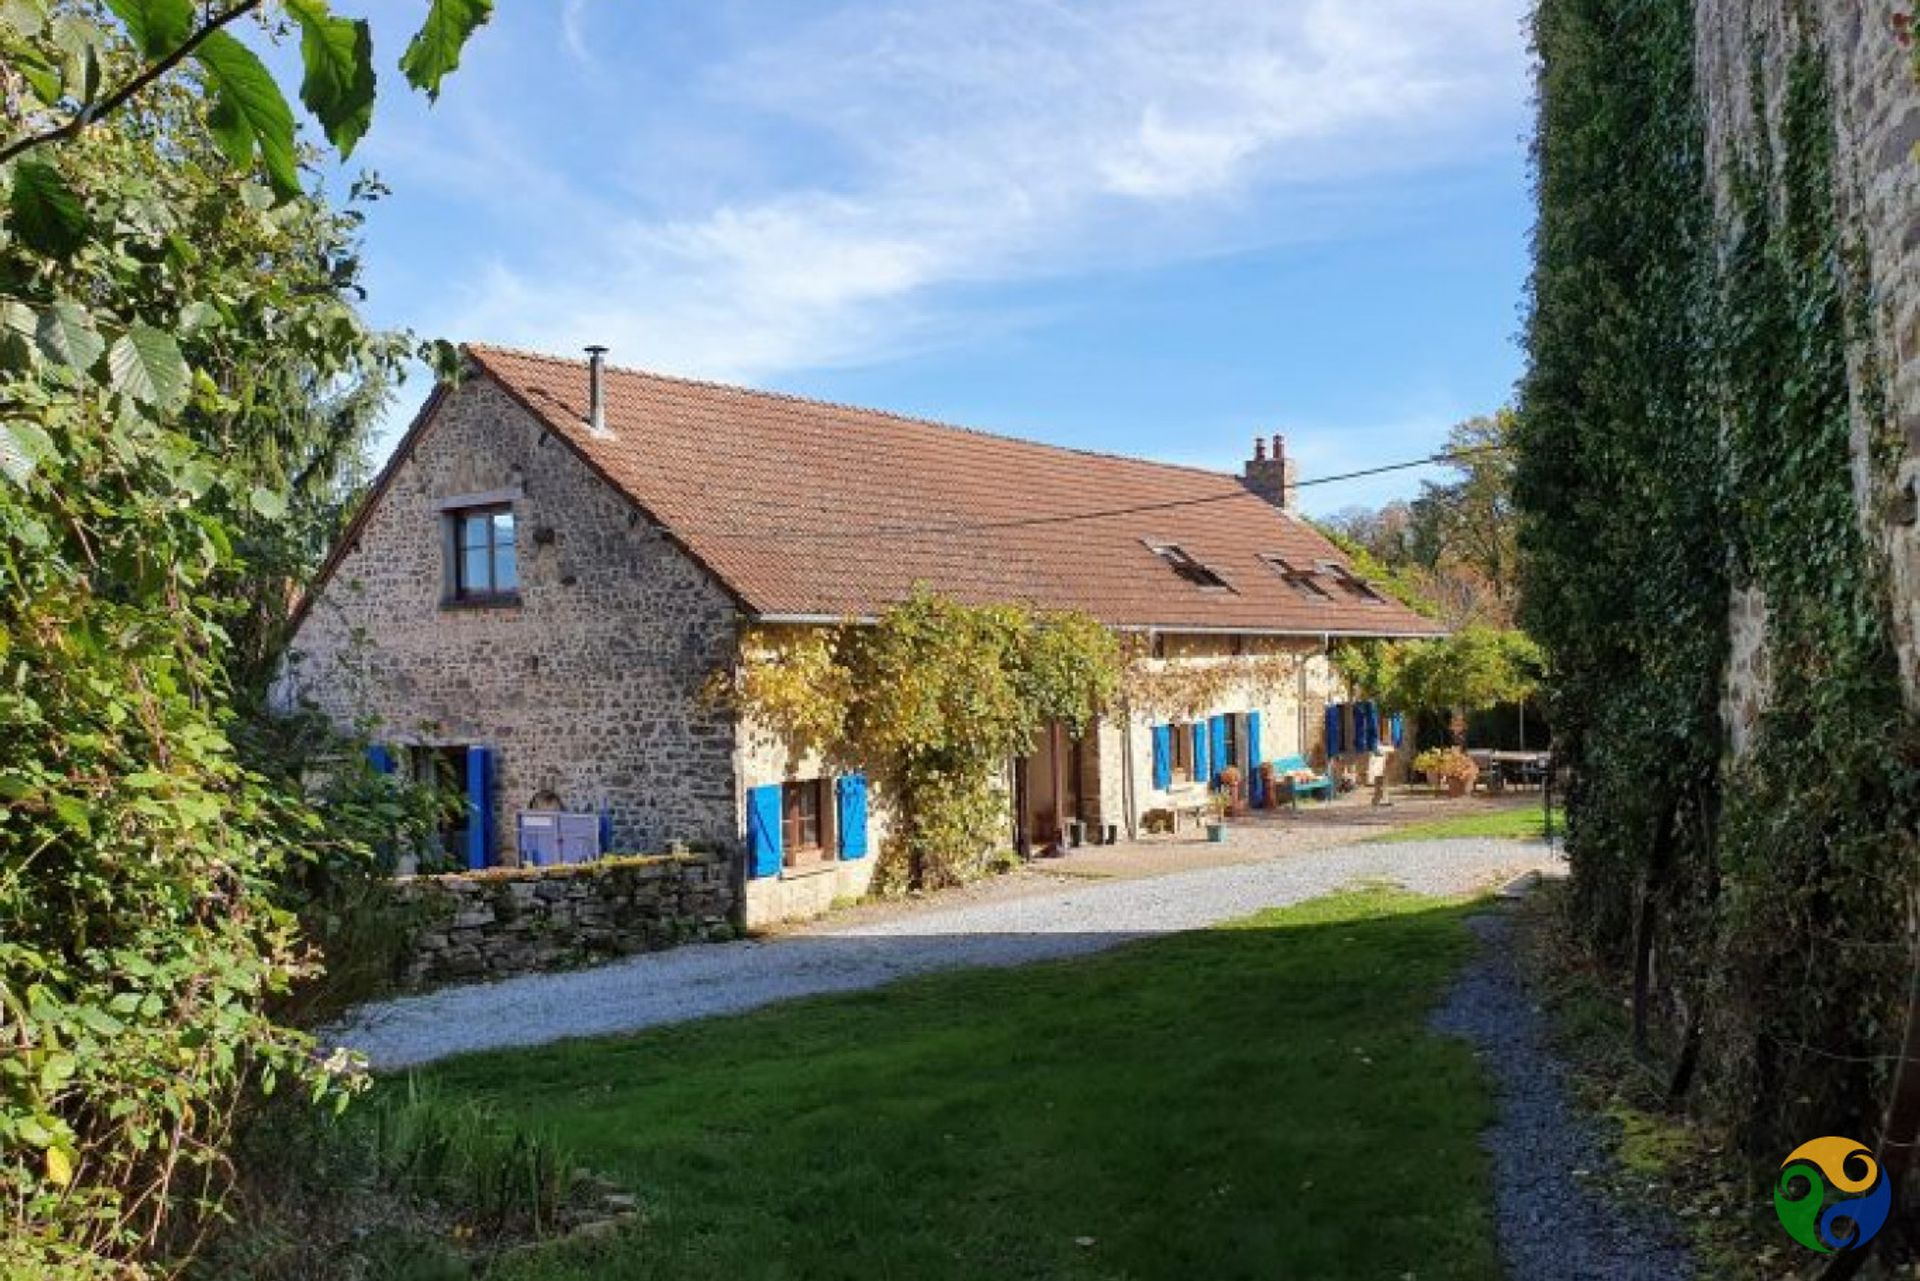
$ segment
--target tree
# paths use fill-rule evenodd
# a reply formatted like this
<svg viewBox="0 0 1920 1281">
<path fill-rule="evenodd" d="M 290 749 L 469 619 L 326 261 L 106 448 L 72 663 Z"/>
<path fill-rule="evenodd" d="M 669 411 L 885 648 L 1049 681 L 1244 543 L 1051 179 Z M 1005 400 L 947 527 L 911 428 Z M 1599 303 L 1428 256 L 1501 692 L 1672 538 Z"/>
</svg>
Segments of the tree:
<svg viewBox="0 0 1920 1281">
<path fill-rule="evenodd" d="M 1421 549 L 1430 570 L 1473 584 L 1486 601 L 1481 608 L 1486 621 L 1509 625 L 1517 596 L 1517 521 L 1513 498 L 1513 412 L 1504 408 L 1492 415 L 1467 420 L 1451 428 L 1446 449 L 1459 479 L 1447 484 L 1426 483 L 1412 510 L 1413 543 Z"/>
<path fill-rule="evenodd" d="M 352 308 L 354 211 L 332 211 L 300 191 L 293 115 L 260 62 L 228 29 L 241 18 L 286 20 L 302 34 L 305 103 L 343 153 L 360 137 L 372 107 L 368 24 L 333 17 L 319 0 L 200 11 L 187 0 L 107 0 L 107 8 L 11 0 L 0 11 L 0 573 L 0 1049 L 0 1276 L 131 1276 L 185 1253 L 222 1192 L 225 1134 L 239 1100 L 286 1083 L 324 1100 L 352 1087 L 351 1064 L 315 1058 L 310 1040 L 271 1018 L 271 1003 L 314 969 L 283 887 L 314 858 L 353 847 L 290 775 L 268 778 L 236 754 L 235 635 L 268 635 L 248 597 L 282 575 L 274 557 L 309 544 L 355 472 L 355 430 L 402 346 L 367 331 Z M 401 69 L 432 93 L 487 10 L 486 0 L 436 0 Z M 314 530 L 289 523 L 289 497 L 314 504 Z"/>
<path fill-rule="evenodd" d="M 1472 625 L 1441 639 L 1427 641 L 1350 643 L 1335 650 L 1335 659 L 1346 678 L 1365 694 L 1400 712 L 1448 712 L 1454 744 L 1464 746 L 1468 711 L 1526 700 L 1537 691 L 1544 668 L 1544 658 L 1538 647 L 1521 631 Z"/>
</svg>

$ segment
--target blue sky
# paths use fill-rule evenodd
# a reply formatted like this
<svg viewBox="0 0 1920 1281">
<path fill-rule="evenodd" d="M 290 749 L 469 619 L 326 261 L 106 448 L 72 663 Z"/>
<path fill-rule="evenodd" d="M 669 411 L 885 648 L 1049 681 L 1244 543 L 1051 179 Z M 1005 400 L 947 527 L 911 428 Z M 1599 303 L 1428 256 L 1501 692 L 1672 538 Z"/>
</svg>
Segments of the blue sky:
<svg viewBox="0 0 1920 1281">
<path fill-rule="evenodd" d="M 791 3 L 754 0 L 504 0 L 433 107 L 384 73 L 380 114 L 351 166 L 376 170 L 394 192 L 373 208 L 367 234 L 371 318 L 380 324 L 571 354 L 592 340 L 612 346 L 614 362 L 860 403 L 1078 446 L 1235 469 L 1256 433 L 1285 432 L 1308 477 L 1416 457 L 1438 447 L 1452 421 L 1496 408 L 1512 395 L 1529 213 L 1525 160 L 1529 89 L 1520 0 L 943 0 Z M 1306 490 L 1307 508 L 1323 512 L 1411 493 L 1420 473 Z M 419 5 L 377 0 L 370 7 L 387 67 Z M 410 385 L 393 431 L 425 389 Z"/>
</svg>

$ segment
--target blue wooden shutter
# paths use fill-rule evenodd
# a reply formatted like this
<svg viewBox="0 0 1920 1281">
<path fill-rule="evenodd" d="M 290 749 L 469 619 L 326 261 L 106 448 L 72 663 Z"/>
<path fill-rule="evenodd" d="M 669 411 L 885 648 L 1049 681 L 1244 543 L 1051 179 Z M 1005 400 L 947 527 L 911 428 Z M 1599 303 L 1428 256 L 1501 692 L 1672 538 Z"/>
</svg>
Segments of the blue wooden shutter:
<svg viewBox="0 0 1920 1281">
<path fill-rule="evenodd" d="M 1227 718 L 1223 716 L 1213 716 L 1209 721 L 1211 769 L 1204 774 L 1209 782 L 1217 781 L 1219 773 L 1235 763 L 1229 758 Z"/>
<path fill-rule="evenodd" d="M 748 813 L 749 875 L 758 878 L 779 875 L 783 859 L 782 832 L 782 785 L 772 784 L 748 790 Z"/>
<path fill-rule="evenodd" d="M 1325 713 L 1326 749 L 1330 760 L 1344 750 L 1342 742 L 1342 704 L 1328 704 Z"/>
<path fill-rule="evenodd" d="M 1262 735 L 1262 713 L 1256 709 L 1247 712 L 1247 751 L 1248 757 L 1249 797 L 1254 805 L 1263 805 L 1265 800 L 1265 789 L 1259 766 L 1263 765 Z"/>
<path fill-rule="evenodd" d="M 1153 787 L 1162 790 L 1169 788 L 1172 781 L 1172 742 L 1173 726 L 1168 724 L 1152 726 L 1152 772 Z"/>
<path fill-rule="evenodd" d="M 366 758 L 371 769 L 379 775 L 393 775 L 396 771 L 396 764 L 394 756 L 388 747 L 376 744 L 366 747 Z"/>
<path fill-rule="evenodd" d="M 487 867 L 493 846 L 494 755 L 491 748 L 475 745 L 467 748 L 467 865 L 471 870 Z"/>
<path fill-rule="evenodd" d="M 840 777 L 837 784 L 839 843 L 839 857 L 843 860 L 855 860 L 865 857 L 869 852 L 868 819 L 868 790 L 866 777 L 857 774 Z"/>
<path fill-rule="evenodd" d="M 1210 779 L 1208 725 L 1204 722 L 1195 722 L 1190 727 L 1193 751 L 1193 781 L 1205 781 Z"/>
<path fill-rule="evenodd" d="M 1389 719 L 1390 744 L 1397 748 L 1405 742 L 1404 733 L 1403 714 L 1396 712 L 1391 715 Z"/>
</svg>

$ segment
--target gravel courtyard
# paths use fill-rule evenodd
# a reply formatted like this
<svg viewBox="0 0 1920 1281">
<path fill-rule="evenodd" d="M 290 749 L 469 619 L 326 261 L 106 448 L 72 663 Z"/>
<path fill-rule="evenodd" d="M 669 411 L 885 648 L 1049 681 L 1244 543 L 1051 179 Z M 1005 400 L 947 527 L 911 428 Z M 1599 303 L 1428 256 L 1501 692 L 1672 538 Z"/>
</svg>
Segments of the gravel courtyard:
<svg viewBox="0 0 1920 1281">
<path fill-rule="evenodd" d="M 1439 840 L 1407 843 L 1346 845 L 1135 879 L 1095 881 L 994 901 L 928 906 L 890 918 L 820 923 L 772 938 L 639 955 L 595 969 L 519 978 L 384 1001 L 362 1007 L 329 1033 L 330 1041 L 365 1053 L 376 1070 L 400 1069 L 460 1054 L 616 1033 L 733 1012 L 804 996 L 872 987 L 913 975 L 968 966 L 1009 966 L 1088 953 L 1145 937 L 1196 929 L 1305 900 L 1363 881 L 1390 881 L 1422 894 L 1449 895 L 1471 892 L 1530 870 L 1561 871 L 1561 855 L 1543 845 L 1506 840 Z"/>
</svg>

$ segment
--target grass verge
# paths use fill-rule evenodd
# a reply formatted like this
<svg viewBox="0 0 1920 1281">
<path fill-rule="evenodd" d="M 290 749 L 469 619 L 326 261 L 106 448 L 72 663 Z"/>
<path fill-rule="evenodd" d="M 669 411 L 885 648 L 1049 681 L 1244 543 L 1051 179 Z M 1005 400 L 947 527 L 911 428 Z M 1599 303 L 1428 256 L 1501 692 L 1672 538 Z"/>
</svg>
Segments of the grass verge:
<svg viewBox="0 0 1920 1281">
<path fill-rule="evenodd" d="M 1470 947 L 1461 905 L 1372 890 L 1330 897 L 1227 927 L 1127 946 L 1095 957 L 1009 970 L 957 972 L 638 1035 L 461 1059 L 429 1073 L 437 1094 L 513 1115 L 639 1197 L 640 1215 L 611 1235 L 561 1242 L 500 1260 L 486 1275 L 504 1281 L 647 1278 L 828 1277 L 1152 1277 L 1481 1278 L 1495 1274 L 1486 1161 L 1476 1141 L 1492 1110 L 1469 1048 L 1427 1030 L 1427 1014 Z"/>
<path fill-rule="evenodd" d="M 1500 838 L 1545 840 L 1545 817 L 1540 806 L 1534 805 L 1415 822 L 1370 839 L 1381 842 L 1403 842 L 1441 839 Z M 1555 833 L 1564 832 L 1564 818 L 1556 806 L 1553 821 Z"/>
</svg>

